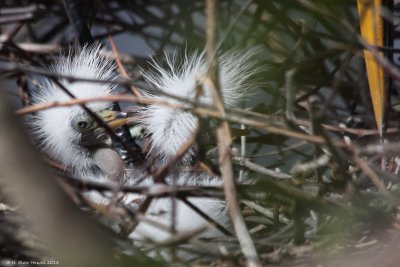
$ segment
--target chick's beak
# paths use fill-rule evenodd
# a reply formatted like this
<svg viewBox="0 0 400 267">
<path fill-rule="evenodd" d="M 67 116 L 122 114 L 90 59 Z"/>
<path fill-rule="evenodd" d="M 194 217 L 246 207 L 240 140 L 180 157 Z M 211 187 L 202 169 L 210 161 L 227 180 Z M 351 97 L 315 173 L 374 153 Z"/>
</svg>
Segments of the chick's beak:
<svg viewBox="0 0 400 267">
<path fill-rule="evenodd" d="M 112 129 L 114 129 L 120 127 L 128 122 L 128 114 L 124 112 L 118 111 L 107 110 L 103 110 L 97 113 L 97 115 Z"/>
</svg>

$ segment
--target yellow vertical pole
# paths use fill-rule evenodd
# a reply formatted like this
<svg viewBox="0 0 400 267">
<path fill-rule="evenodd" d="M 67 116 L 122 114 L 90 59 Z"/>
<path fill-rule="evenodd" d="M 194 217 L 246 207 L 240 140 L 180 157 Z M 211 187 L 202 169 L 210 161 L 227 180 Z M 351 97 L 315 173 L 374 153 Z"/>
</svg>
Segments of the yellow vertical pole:
<svg viewBox="0 0 400 267">
<path fill-rule="evenodd" d="M 382 0 L 357 0 L 358 10 L 360 17 L 361 36 L 372 46 L 383 46 L 384 44 L 383 38 L 384 38 L 383 20 L 380 14 L 381 10 Z M 382 126 L 384 117 L 385 103 L 385 89 L 384 72 L 382 67 L 374 58 L 371 52 L 367 50 L 364 50 L 364 55 L 369 85 L 372 101 L 376 123 L 381 136 L 382 134 Z"/>
</svg>

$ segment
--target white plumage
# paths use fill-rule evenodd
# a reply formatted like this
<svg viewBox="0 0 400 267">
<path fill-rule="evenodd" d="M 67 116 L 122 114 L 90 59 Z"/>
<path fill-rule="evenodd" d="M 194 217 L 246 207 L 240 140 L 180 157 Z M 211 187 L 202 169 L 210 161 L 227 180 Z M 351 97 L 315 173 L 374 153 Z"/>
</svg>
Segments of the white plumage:
<svg viewBox="0 0 400 267">
<path fill-rule="evenodd" d="M 41 111 L 35 116 L 31 117 L 31 125 L 35 135 L 40 139 L 44 150 L 50 157 L 58 161 L 65 166 L 73 169 L 76 175 L 82 175 L 95 165 L 90 149 L 81 145 L 82 133 L 76 131 L 71 125 L 72 118 L 85 112 L 79 105 L 71 107 L 58 107 Z M 54 64 L 51 69 L 53 73 L 80 78 L 105 80 L 109 80 L 113 78 L 114 65 L 112 60 L 99 56 L 100 46 L 85 47 L 77 51 L 71 51 L 69 55 L 61 59 Z M 72 93 L 77 98 L 96 97 L 111 95 L 115 86 L 108 84 L 93 83 L 79 81 L 69 82 L 65 79 L 61 79 L 60 83 Z M 58 86 L 52 80 L 48 79 L 41 86 L 38 92 L 34 95 L 32 100 L 33 104 L 45 103 L 55 101 L 66 101 L 72 99 Z M 107 109 L 111 107 L 111 102 L 93 102 L 85 104 L 88 108 L 95 112 Z"/>
<path fill-rule="evenodd" d="M 195 212 L 188 206 L 180 200 L 176 199 L 175 229 L 179 232 L 184 232 L 193 231 L 208 226 L 208 224 L 205 219 Z M 227 214 L 227 208 L 225 202 L 219 200 L 207 198 L 194 198 L 187 198 L 194 205 L 216 221 L 221 225 L 229 229 L 229 220 Z M 180 173 L 177 175 L 172 175 L 166 178 L 168 184 L 172 183 L 171 179 L 175 179 L 175 186 L 221 186 L 221 180 L 217 177 L 210 177 L 205 174 Z M 161 199 L 154 199 L 148 210 L 147 217 L 170 228 L 171 224 L 172 198 L 163 198 Z M 130 236 L 133 240 L 142 240 L 163 241 L 171 237 L 171 233 L 151 224 L 141 223 Z M 206 231 L 197 236 L 204 238 L 215 238 L 222 239 L 227 237 L 222 232 L 211 225 Z M 151 183 L 148 181 L 143 184 Z"/>
<path fill-rule="evenodd" d="M 116 179 L 110 179 L 110 168 L 117 168 L 116 174 L 125 175 L 125 184 L 134 184 L 137 178 L 145 174 L 140 168 L 124 170 L 123 162 L 107 144 L 104 131 L 93 122 L 80 106 L 54 108 L 41 111 L 31 120 L 33 131 L 40 141 L 44 151 L 52 158 L 70 168 L 83 179 L 87 179 L 108 182 Z M 151 143 L 150 154 L 157 155 L 164 159 L 170 158 L 192 135 L 198 124 L 197 118 L 189 113 L 154 105 L 150 105 L 142 110 L 142 118 L 140 122 L 145 128 Z M 145 79 L 157 89 L 170 94 L 194 100 L 196 86 L 206 69 L 202 54 L 196 54 L 185 59 L 183 65 L 178 68 L 174 61 L 174 57 L 167 57 L 167 69 L 162 68 L 160 64 L 153 61 L 154 72 L 144 74 Z M 250 50 L 245 53 L 236 51 L 220 56 L 220 82 L 226 106 L 235 106 L 248 87 L 247 80 L 252 75 L 254 51 Z M 108 80 L 113 78 L 114 66 L 110 60 L 100 56 L 100 46 L 90 46 L 76 51 L 58 61 L 51 69 L 54 73 L 82 78 Z M 84 82 L 80 81 L 70 82 L 61 78 L 61 82 L 76 98 L 104 96 L 113 94 L 113 86 L 106 84 Z M 208 225 L 207 221 L 180 201 L 177 201 L 176 210 L 175 228 L 178 232 L 192 230 Z M 204 198 L 188 198 L 188 200 L 222 225 L 229 226 L 225 203 L 219 200 Z M 210 177 L 205 174 L 178 173 L 167 177 L 166 181 L 170 182 L 174 179 L 176 185 L 193 185 L 214 186 L 223 184 L 218 177 Z M 170 198 L 154 199 L 146 215 L 167 227 L 171 224 L 172 203 Z M 40 87 L 40 92 L 33 97 L 33 103 L 37 104 L 53 101 L 63 101 L 71 99 L 55 84 L 49 80 Z M 134 239 L 162 241 L 171 236 L 171 234 L 154 226 L 141 222 L 134 232 L 129 236 Z M 98 102 L 85 105 L 96 113 L 110 107 L 111 103 Z M 220 237 L 224 235 L 218 230 L 212 227 L 201 236 Z M 204 94 L 198 99 L 202 103 L 211 104 L 211 94 L 206 88 Z M 153 185 L 152 180 L 149 176 L 140 185 Z M 82 130 L 78 127 L 83 121 L 91 126 Z M 139 196 L 132 194 L 126 198 L 126 202 Z M 104 173 L 93 172 L 92 168 L 98 168 Z M 162 95 L 147 95 L 156 98 L 162 98 Z M 111 166 L 104 166 L 109 161 Z"/>
<path fill-rule="evenodd" d="M 212 104 L 212 94 L 211 89 L 204 85 L 203 90 L 199 96 L 197 95 L 196 88 L 201 83 L 205 76 L 207 69 L 204 58 L 204 53 L 195 53 L 187 58 L 186 56 L 182 65 L 178 66 L 175 53 L 172 56 L 166 55 L 166 68 L 153 59 L 152 65 L 155 69 L 151 72 L 145 72 L 143 77 L 151 84 L 160 91 L 171 95 L 210 105 Z M 167 159 L 173 157 L 176 153 L 189 139 L 193 134 L 198 126 L 198 119 L 193 114 L 156 105 L 149 105 L 146 110 L 142 122 L 145 125 L 151 141 L 151 152 L 156 153 L 162 158 Z M 256 70 L 255 66 L 254 49 L 250 49 L 245 52 L 240 50 L 233 51 L 219 56 L 219 71 L 220 85 L 224 103 L 226 107 L 233 107 L 238 105 L 238 103 L 248 91 L 249 86 L 249 78 Z M 179 103 L 178 100 L 161 95 L 157 96 L 153 94 L 153 97 L 167 99 L 173 102 Z M 184 158 L 184 162 L 188 163 L 194 151 L 189 151 L 189 155 Z"/>
</svg>

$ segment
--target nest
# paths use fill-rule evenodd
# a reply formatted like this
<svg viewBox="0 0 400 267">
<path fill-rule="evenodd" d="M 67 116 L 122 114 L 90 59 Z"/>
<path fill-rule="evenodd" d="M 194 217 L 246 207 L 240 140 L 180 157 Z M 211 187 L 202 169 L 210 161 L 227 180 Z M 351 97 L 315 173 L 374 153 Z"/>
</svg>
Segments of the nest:
<svg viewBox="0 0 400 267">
<path fill-rule="evenodd" d="M 386 70 L 393 78 L 386 111 L 387 116 L 382 135 L 376 128 L 362 54 L 365 45 L 360 41 L 358 12 L 354 3 L 347 1 L 223 1 L 218 2 L 216 15 L 210 11 L 211 1 L 81 1 L 80 7 L 84 12 L 94 40 L 109 44 L 110 55 L 119 63 L 120 86 L 125 95 L 134 94 L 133 85 L 145 86 L 141 80 L 141 70 L 149 67 L 149 50 L 156 56 L 168 51 L 202 51 L 207 42 L 206 54 L 236 48 L 258 47 L 260 54 L 255 81 L 257 88 L 250 93 L 240 109 L 198 109 L 194 106 L 187 109 L 205 120 L 214 120 L 214 133 L 201 128 L 197 136 L 212 136 L 202 143 L 196 168 L 222 176 L 225 185 L 216 189 L 200 187 L 123 187 L 116 189 L 70 177 L 68 170 L 33 149 L 30 137 L 24 134 L 24 123 L 16 123 L 15 114 L 21 117 L 44 108 L 54 108 L 61 103 L 51 103 L 46 107 L 31 106 L 30 97 L 41 78 L 53 76 L 46 67 L 83 37 L 71 26 L 62 1 L 4 1 L 0 14 L 0 65 L 3 96 L 0 101 L 0 172 L 2 193 L 0 215 L 0 266 L 18 266 L 41 263 L 73 266 L 138 264 L 142 266 L 168 265 L 257 266 L 351 266 L 355 264 L 366 266 L 395 266 L 399 259 L 396 248 L 399 244 L 399 158 L 396 62 L 387 62 Z M 163 197 L 185 200 L 189 195 L 226 199 L 232 224 L 221 247 L 213 247 L 213 241 L 196 238 L 197 232 L 176 233 L 175 237 L 162 243 L 137 244 L 128 239 L 128 234 L 143 217 L 146 210 L 142 197 L 138 200 L 142 213 L 118 205 L 118 198 L 127 193 L 136 193 L 147 199 Z M 89 190 L 105 194 L 112 200 L 108 205 L 93 204 L 81 195 Z M 152 171 L 161 181 L 168 173 L 171 166 L 162 166 Z M 193 258 L 179 257 L 182 249 L 199 251 L 201 256 Z M 389 24 L 397 18 L 392 6 L 384 10 Z M 234 187 L 233 176 L 248 181 Z M 205 32 L 205 20 L 210 28 L 214 26 L 215 32 Z M 137 154 L 128 152 L 125 157 L 134 161 Z M 145 150 L 146 139 L 138 136 L 142 143 Z M 210 79 L 217 73 L 211 68 Z M 136 102 L 128 97 L 120 100 Z M 215 220 L 208 218 L 209 222 L 215 226 Z M 176 158 L 181 158 L 186 146 Z M 127 102 L 120 102 L 123 109 Z"/>
</svg>

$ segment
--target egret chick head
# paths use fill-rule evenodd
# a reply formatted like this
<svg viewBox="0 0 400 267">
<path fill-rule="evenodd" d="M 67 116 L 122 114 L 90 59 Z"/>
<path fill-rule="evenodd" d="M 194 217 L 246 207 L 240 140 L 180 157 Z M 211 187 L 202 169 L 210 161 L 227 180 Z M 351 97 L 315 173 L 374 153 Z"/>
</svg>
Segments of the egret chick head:
<svg viewBox="0 0 400 267">
<path fill-rule="evenodd" d="M 89 168 L 94 164 L 91 158 L 89 146 L 97 144 L 103 140 L 104 135 L 104 131 L 98 124 L 95 119 L 80 106 L 56 107 L 40 111 L 32 117 L 31 124 L 34 134 L 39 140 L 44 151 L 52 158 L 66 166 L 79 171 Z M 73 99 L 62 89 L 64 88 L 77 99 L 99 97 L 107 96 L 113 94 L 114 86 L 106 82 L 94 82 L 89 80 L 109 81 L 114 78 L 113 74 L 114 66 L 112 59 L 101 56 L 102 48 L 98 45 L 72 50 L 68 56 L 57 61 L 51 68 L 51 72 L 61 76 L 58 80 L 61 86 L 48 77 L 40 86 L 38 92 L 34 95 L 32 100 L 33 104 L 42 104 L 52 102 L 64 102 Z M 112 102 L 89 102 L 84 105 L 94 113 L 99 113 L 111 107 Z"/>
</svg>

